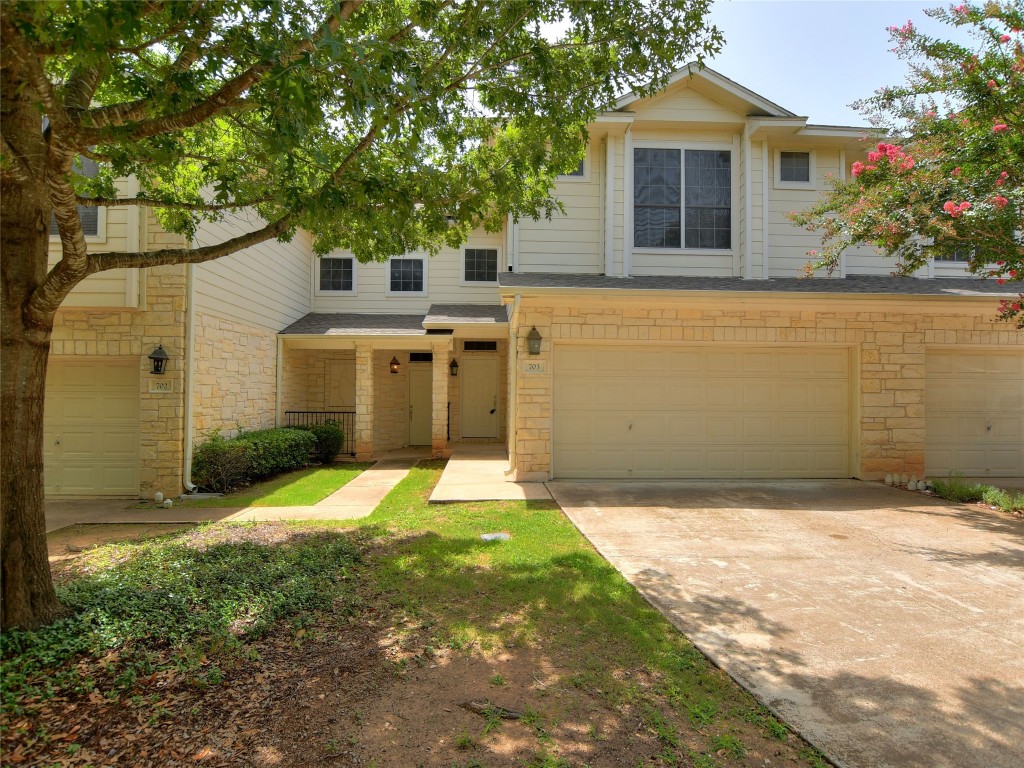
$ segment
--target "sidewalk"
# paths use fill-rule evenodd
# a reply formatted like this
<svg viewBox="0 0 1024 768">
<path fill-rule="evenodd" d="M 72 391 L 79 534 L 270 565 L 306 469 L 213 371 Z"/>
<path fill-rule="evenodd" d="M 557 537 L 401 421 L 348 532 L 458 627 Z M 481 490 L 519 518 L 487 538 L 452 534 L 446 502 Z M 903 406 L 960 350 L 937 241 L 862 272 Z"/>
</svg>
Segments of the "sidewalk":
<svg viewBox="0 0 1024 768">
<path fill-rule="evenodd" d="M 508 456 L 504 445 L 497 443 L 456 443 L 447 465 L 429 500 L 433 503 L 468 501 L 511 500 L 548 500 L 552 497 L 543 483 L 515 482 L 507 478 Z"/>
<path fill-rule="evenodd" d="M 391 489 L 405 478 L 409 471 L 419 460 L 418 456 L 381 459 L 343 487 L 315 505 L 279 507 L 233 507 L 192 509 L 175 505 L 171 509 L 158 508 L 138 509 L 135 501 L 120 499 L 100 499 L 54 500 L 46 502 L 46 531 L 50 532 L 71 525 L 82 524 L 135 523 L 147 524 L 160 523 L 187 523 L 294 520 L 340 520 L 361 518 L 370 515 Z"/>
</svg>

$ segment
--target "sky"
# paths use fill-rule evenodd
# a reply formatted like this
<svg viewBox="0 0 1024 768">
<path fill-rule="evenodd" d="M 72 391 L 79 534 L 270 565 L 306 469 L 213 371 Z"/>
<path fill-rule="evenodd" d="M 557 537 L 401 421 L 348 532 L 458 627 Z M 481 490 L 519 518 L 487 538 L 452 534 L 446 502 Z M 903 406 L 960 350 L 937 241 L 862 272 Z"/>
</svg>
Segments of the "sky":
<svg viewBox="0 0 1024 768">
<path fill-rule="evenodd" d="M 889 49 L 893 47 L 886 28 L 891 25 L 900 26 L 909 19 L 925 31 L 966 42 L 964 34 L 927 18 L 923 10 L 943 4 L 936 0 L 921 2 L 883 0 L 716 0 L 710 18 L 725 34 L 725 49 L 706 65 L 788 110 L 809 118 L 810 123 L 855 126 L 867 125 L 867 119 L 848 106 L 852 101 L 871 96 L 877 88 L 902 82 L 907 67 Z"/>
</svg>

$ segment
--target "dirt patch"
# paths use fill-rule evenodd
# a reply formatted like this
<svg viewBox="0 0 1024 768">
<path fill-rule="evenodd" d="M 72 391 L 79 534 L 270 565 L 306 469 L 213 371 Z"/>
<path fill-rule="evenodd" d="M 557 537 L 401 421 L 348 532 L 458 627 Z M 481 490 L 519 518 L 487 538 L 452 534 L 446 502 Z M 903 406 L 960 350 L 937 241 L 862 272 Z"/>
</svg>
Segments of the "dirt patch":
<svg viewBox="0 0 1024 768">
<path fill-rule="evenodd" d="M 66 569 L 87 550 L 109 543 L 133 541 L 183 531 L 195 526 L 188 524 L 79 524 L 62 528 L 47 535 L 47 544 L 51 568 L 57 571 Z"/>
</svg>

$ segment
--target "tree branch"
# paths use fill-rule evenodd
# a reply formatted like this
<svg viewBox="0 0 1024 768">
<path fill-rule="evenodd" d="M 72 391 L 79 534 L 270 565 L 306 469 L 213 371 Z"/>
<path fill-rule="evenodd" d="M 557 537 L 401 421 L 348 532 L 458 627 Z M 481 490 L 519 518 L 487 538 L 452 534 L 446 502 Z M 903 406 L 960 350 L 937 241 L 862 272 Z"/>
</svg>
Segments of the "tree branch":
<svg viewBox="0 0 1024 768">
<path fill-rule="evenodd" d="M 39 55 L 35 52 L 10 20 L 6 13 L 0 16 L 0 29 L 10 50 L 24 68 L 29 82 L 44 107 L 51 124 L 70 139 L 77 138 L 77 130 L 70 118 L 52 84 L 44 71 Z"/>
<path fill-rule="evenodd" d="M 136 206 L 154 208 L 161 208 L 213 212 L 245 208 L 268 202 L 273 198 L 267 197 L 248 201 L 223 204 L 214 204 L 192 203 L 181 201 L 167 201 L 156 199 L 140 197 L 114 198 L 101 198 L 77 196 L 77 205 L 92 207 Z"/>
<path fill-rule="evenodd" d="M 199 103 L 182 112 L 143 120 L 139 119 L 152 104 L 149 98 L 132 103 L 112 105 L 92 110 L 82 116 L 94 130 L 86 137 L 96 142 L 101 138 L 95 129 L 110 126 L 119 126 L 138 120 L 136 124 L 125 139 L 136 141 L 163 133 L 176 132 L 189 128 L 232 108 L 242 94 L 255 85 L 276 65 L 287 65 L 315 48 L 316 44 L 328 34 L 336 32 L 362 4 L 365 0 L 346 0 L 336 13 L 331 14 L 319 32 L 296 45 L 292 52 L 274 60 L 265 60 L 258 62 L 226 83 L 217 91 Z"/>
<path fill-rule="evenodd" d="M 4 171 L 10 174 L 20 181 L 27 183 L 33 181 L 32 171 L 27 161 L 23 155 L 19 153 L 6 137 L 0 131 L 0 139 L 5 149 L 4 155 L 10 160 L 10 167 Z"/>
</svg>

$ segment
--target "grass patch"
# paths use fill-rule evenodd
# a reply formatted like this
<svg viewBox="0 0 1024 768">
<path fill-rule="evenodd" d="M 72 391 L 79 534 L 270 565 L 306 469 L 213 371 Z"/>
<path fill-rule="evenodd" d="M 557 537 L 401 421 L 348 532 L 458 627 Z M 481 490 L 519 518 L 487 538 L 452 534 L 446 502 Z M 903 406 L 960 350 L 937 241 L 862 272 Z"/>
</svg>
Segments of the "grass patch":
<svg viewBox="0 0 1024 768">
<path fill-rule="evenodd" d="M 998 508 L 1003 512 L 1016 513 L 1024 511 L 1024 491 L 1019 492 L 1001 489 L 992 485 L 967 483 L 961 476 L 951 476 L 944 480 L 934 480 L 935 493 L 941 498 L 958 503 L 965 503 L 982 502 Z"/>
<path fill-rule="evenodd" d="M 302 506 L 316 504 L 348 483 L 372 465 L 371 463 L 349 463 L 338 465 L 307 468 L 283 474 L 272 479 L 225 495 L 218 498 L 181 500 L 178 504 L 184 508 L 210 508 L 252 506 Z"/>
</svg>

